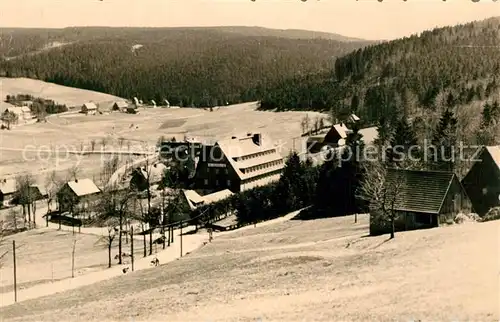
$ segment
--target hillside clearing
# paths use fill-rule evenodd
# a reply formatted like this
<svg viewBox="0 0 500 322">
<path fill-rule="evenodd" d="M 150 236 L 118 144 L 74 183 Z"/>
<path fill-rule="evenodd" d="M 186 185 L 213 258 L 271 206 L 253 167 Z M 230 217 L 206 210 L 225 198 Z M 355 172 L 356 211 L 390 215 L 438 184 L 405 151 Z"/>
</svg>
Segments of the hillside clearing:
<svg viewBox="0 0 500 322">
<path fill-rule="evenodd" d="M 122 100 L 122 98 L 108 94 L 87 90 L 59 85 L 38 80 L 26 78 L 10 78 L 0 77 L 0 92 L 2 96 L 1 99 L 4 100 L 6 95 L 28 94 L 34 96 L 52 100 L 59 104 L 63 104 L 71 107 L 80 106 L 87 102 L 92 101 L 96 103 L 112 102 L 118 100 Z"/>
<path fill-rule="evenodd" d="M 216 236 L 213 243 L 181 259 L 155 269 L 141 271 L 72 291 L 24 302 L 3 308 L 4 321 L 51 321 L 55 319 L 70 321 L 150 320 L 187 321 L 211 320 L 224 321 L 254 321 L 258 319 L 274 321 L 319 320 L 327 321 L 366 320 L 498 320 L 499 282 L 498 222 L 459 225 L 435 229 L 398 233 L 394 240 L 387 240 L 387 236 L 365 237 L 368 227 L 368 216 L 361 216 L 358 225 L 349 217 L 304 221 L 288 221 Z"/>
</svg>

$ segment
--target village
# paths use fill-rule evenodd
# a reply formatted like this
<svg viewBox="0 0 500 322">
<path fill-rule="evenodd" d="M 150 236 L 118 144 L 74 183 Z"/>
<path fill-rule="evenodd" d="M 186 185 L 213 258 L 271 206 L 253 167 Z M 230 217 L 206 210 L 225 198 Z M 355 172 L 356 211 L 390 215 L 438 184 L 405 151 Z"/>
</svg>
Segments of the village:
<svg viewBox="0 0 500 322">
<path fill-rule="evenodd" d="M 364 146 L 375 146 L 378 138 L 377 126 L 362 127 L 360 117 L 349 113 L 334 124 L 328 124 L 325 117 L 312 120 L 307 116 L 301 120 L 302 146 L 285 149 L 264 132 L 249 132 L 213 139 L 207 142 L 185 134 L 159 137 L 155 147 L 146 151 L 142 145 L 142 151 L 105 148 L 103 142 L 99 152 L 94 143 L 86 149 L 73 152 L 83 154 L 94 153 L 107 155 L 106 161 L 101 163 L 99 184 L 95 179 L 81 176 L 81 169 L 70 168 L 65 181 L 53 174 L 42 182 L 29 173 L 12 178 L 2 178 L 0 185 L 0 201 L 3 206 L 3 232 L 12 234 L 40 227 L 53 227 L 58 230 L 69 226 L 74 233 L 90 229 L 107 238 L 109 255 L 108 268 L 118 262 L 125 273 L 130 267 L 130 259 L 135 256 L 123 250 L 122 238 L 134 239 L 133 233 L 143 236 L 143 257 L 153 256 L 153 245 L 164 249 L 174 242 L 174 233 L 193 226 L 193 232 L 206 231 L 212 237 L 212 233 L 233 230 L 258 221 L 244 221 L 234 204 L 235 196 L 280 181 L 290 153 L 294 153 L 302 160 L 314 160 L 317 166 L 324 162 L 325 156 L 332 153 L 339 155 L 348 147 L 348 138 L 354 133 L 360 137 Z M 436 227 L 462 221 L 466 217 L 478 218 L 498 216 L 500 171 L 500 148 L 495 146 L 481 148 L 478 162 L 474 162 L 465 176 L 459 177 L 455 172 L 418 170 L 397 167 L 383 172 L 382 185 L 377 189 L 364 187 L 369 199 L 376 197 L 384 190 L 384 197 L 391 201 L 382 205 L 383 216 L 370 215 L 370 234 L 374 235 L 407 230 Z M 118 113 L 137 114 L 140 107 L 147 109 L 156 108 L 154 100 L 147 108 L 135 97 L 130 104 L 124 100 L 104 104 L 84 103 L 78 113 L 90 118 L 100 114 Z M 33 123 L 30 109 L 33 105 L 28 96 L 18 95 L 19 106 L 3 109 L 2 118 L 6 129 L 19 122 Z M 139 158 L 119 167 L 120 154 L 134 154 Z M 117 254 L 110 252 L 118 244 Z M 165 107 L 170 109 L 169 103 L 165 100 Z M 17 101 L 7 97 L 7 102 Z M 373 173 L 381 175 L 376 168 Z"/>
</svg>

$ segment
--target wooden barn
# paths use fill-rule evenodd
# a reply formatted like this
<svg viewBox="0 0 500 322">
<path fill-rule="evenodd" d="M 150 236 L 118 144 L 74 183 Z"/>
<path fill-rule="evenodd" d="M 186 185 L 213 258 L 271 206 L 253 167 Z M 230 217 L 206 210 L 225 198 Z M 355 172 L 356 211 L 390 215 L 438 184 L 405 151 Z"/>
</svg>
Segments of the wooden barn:
<svg viewBox="0 0 500 322">
<path fill-rule="evenodd" d="M 123 101 L 115 101 L 112 107 L 113 112 L 114 111 L 126 111 L 126 110 L 129 106 L 129 104 L 127 102 Z"/>
<path fill-rule="evenodd" d="M 269 137 L 265 137 L 260 133 L 247 133 L 246 135 L 234 136 L 229 139 L 218 141 L 208 149 L 204 149 L 200 155 L 196 169 L 195 182 L 195 188 L 201 191 L 205 194 L 209 194 L 221 190 L 228 189 L 235 193 L 251 189 L 258 186 L 263 186 L 275 181 L 279 180 L 284 166 L 284 162 L 283 158 Z"/>
<path fill-rule="evenodd" d="M 79 179 L 65 183 L 57 193 L 57 199 L 59 207 L 60 212 L 70 211 L 74 211 L 77 204 L 80 210 L 87 211 L 97 200 L 97 198 L 101 191 L 92 180 L 87 178 L 88 179 Z"/>
<path fill-rule="evenodd" d="M 87 102 L 89 103 L 85 103 L 82 105 L 81 112 L 88 115 L 92 115 L 96 114 L 98 109 L 96 104 L 92 102 Z"/>
<path fill-rule="evenodd" d="M 404 170 L 400 169 L 389 169 L 386 178 L 386 187 L 390 186 L 391 195 L 385 199 L 389 200 L 387 206 L 388 209 L 394 200 L 394 209 L 396 213 L 395 230 L 398 231 L 437 227 L 443 224 L 452 222 L 457 214 L 462 213 L 469 214 L 472 210 L 471 202 L 461 183 L 455 174 L 451 172 L 433 171 Z M 371 213 L 370 220 L 370 234 L 375 235 L 387 233 L 391 231 L 390 222 L 377 220 L 377 216 Z"/>
<path fill-rule="evenodd" d="M 492 208 L 500 206 L 500 146 L 490 146 L 488 147 L 483 147 L 477 159 L 481 160 L 474 163 L 469 171 L 463 179 L 462 184 L 470 198 L 474 209 L 478 215 L 483 216 Z"/>
</svg>

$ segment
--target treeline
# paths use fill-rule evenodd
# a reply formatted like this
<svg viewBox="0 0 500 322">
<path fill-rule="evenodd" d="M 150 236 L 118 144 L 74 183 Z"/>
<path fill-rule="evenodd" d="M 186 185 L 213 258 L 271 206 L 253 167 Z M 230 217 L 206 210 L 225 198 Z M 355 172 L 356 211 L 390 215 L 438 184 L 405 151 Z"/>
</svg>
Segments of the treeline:
<svg viewBox="0 0 500 322">
<path fill-rule="evenodd" d="M 98 38 L 92 39 L 88 36 L 97 30 L 81 28 L 83 33 L 80 37 L 72 34 L 64 39 L 84 39 L 60 47 L 21 56 L 12 59 L 0 61 L 0 76 L 13 77 L 29 77 L 63 85 L 104 92 L 127 98 L 137 97 L 145 101 L 154 100 L 162 103 L 166 98 L 171 105 L 205 107 L 259 100 L 265 91 L 281 81 L 297 75 L 306 75 L 332 69 L 334 65 L 334 57 L 346 54 L 372 42 L 345 42 L 323 39 L 296 39 L 272 36 L 251 36 L 221 31 L 215 28 L 155 29 L 102 29 Z"/>
<path fill-rule="evenodd" d="M 348 108 L 366 120 L 375 123 L 382 117 L 396 119 L 402 114 L 412 117 L 435 112 L 469 103 L 498 97 L 500 68 L 497 45 L 500 41 L 500 19 L 492 18 L 488 20 L 450 27 L 439 28 L 417 35 L 359 49 L 336 60 L 334 68 L 328 72 L 292 78 L 284 81 L 274 89 L 265 91 L 262 98 L 261 109 L 296 110 L 330 110 L 337 111 Z"/>
</svg>

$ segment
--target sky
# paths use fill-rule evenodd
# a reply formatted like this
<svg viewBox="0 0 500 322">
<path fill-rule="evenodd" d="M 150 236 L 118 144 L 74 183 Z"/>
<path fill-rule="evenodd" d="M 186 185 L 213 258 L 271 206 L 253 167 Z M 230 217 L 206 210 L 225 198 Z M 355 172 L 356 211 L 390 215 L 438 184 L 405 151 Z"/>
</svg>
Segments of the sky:
<svg viewBox="0 0 500 322">
<path fill-rule="evenodd" d="M 204 26 L 257 26 L 281 29 L 301 29 L 330 32 L 352 37 L 375 40 L 380 39 L 388 40 L 406 36 L 436 27 L 458 24 L 500 15 L 500 1 L 492 0 L 481 0 L 475 3 L 470 0 L 409 0 L 385 0 L 381 2 L 374 0 L 309 0 L 305 2 L 297 0 L 114 0 L 0 0 L 0 27 L 37 27 L 56 28 L 72 26 L 132 26 L 155 27 Z"/>
</svg>

